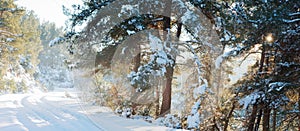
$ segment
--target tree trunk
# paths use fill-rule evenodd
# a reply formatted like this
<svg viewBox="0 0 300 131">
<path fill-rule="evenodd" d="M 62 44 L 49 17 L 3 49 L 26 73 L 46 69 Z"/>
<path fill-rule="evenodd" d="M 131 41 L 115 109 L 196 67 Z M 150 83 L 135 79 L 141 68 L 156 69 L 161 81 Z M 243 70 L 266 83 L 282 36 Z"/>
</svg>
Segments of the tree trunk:
<svg viewBox="0 0 300 131">
<path fill-rule="evenodd" d="M 160 115 L 163 115 L 167 113 L 170 113 L 171 105 L 171 98 L 172 92 L 171 87 L 172 89 L 172 83 L 174 70 L 176 59 L 176 55 L 171 52 L 171 56 L 172 54 L 174 58 L 173 57 L 174 64 L 166 67 L 166 72 L 165 77 L 166 75 L 166 81 L 165 88 L 163 91 L 162 99 L 162 103 L 161 108 Z M 172 0 L 168 0 L 166 3 L 165 12 L 167 14 L 163 19 L 164 40 L 166 40 L 169 32 L 170 34 L 171 22 L 171 17 L 170 19 L 171 14 Z M 177 23 L 177 31 L 176 35 L 178 39 L 179 38 L 181 33 L 182 23 Z M 174 44 L 172 43 L 170 42 L 170 44 Z M 175 47 L 176 49 L 176 44 Z"/>
<path fill-rule="evenodd" d="M 300 88 L 298 91 L 298 111 L 300 111 Z M 300 112 L 298 112 L 298 131 L 300 131 Z"/>
<path fill-rule="evenodd" d="M 269 129 L 270 115 L 270 111 L 271 111 L 268 105 L 269 104 L 265 105 L 264 109 L 262 110 L 264 110 L 263 113 L 263 131 L 268 131 Z"/>
<path fill-rule="evenodd" d="M 156 88 L 156 98 L 157 96 L 155 103 L 155 118 L 159 116 L 159 97 L 160 99 L 159 90 L 159 86 L 158 88 L 159 84 Z"/>
<path fill-rule="evenodd" d="M 232 106 L 229 113 L 228 114 L 225 121 L 224 127 L 224 131 L 227 131 L 228 126 L 229 122 L 230 119 L 232 115 L 235 108 L 235 101 L 234 103 L 233 101 Z"/>
<path fill-rule="evenodd" d="M 163 115 L 167 113 L 170 113 L 171 103 L 171 96 L 172 92 L 171 87 L 172 89 L 172 83 L 174 70 L 176 60 L 176 56 L 174 55 L 173 54 L 174 58 L 174 65 L 166 67 L 166 84 L 165 88 L 163 92 L 163 98 L 161 108 L 160 115 Z M 182 23 L 177 23 L 177 28 L 176 37 L 179 38 L 181 33 L 182 25 Z M 163 22 L 167 22 L 170 23 L 163 26 L 170 28 L 170 24 L 171 20 L 170 18 L 163 17 L 167 19 Z M 176 44 L 175 47 L 176 48 L 177 48 Z"/>
<path fill-rule="evenodd" d="M 257 111 L 258 105 L 255 103 L 252 108 L 252 111 L 249 119 L 248 126 L 248 131 L 253 131 L 254 127 L 254 125 L 256 118 Z"/>
<path fill-rule="evenodd" d="M 138 47 L 139 49 L 138 48 L 139 52 L 134 58 L 133 61 L 134 66 L 133 64 L 133 69 L 131 69 L 135 72 L 138 72 L 138 68 L 140 67 L 141 59 L 141 52 L 140 47 Z M 134 104 L 131 106 L 132 110 L 132 114 L 135 115 L 136 113 L 136 106 L 138 105 Z M 132 93 L 134 93 L 134 90 L 132 90 Z"/>
<path fill-rule="evenodd" d="M 272 125 L 272 131 L 276 131 L 276 114 L 277 112 L 275 108 L 273 110 L 273 116 L 272 120 L 273 118 Z M 299 120 L 300 120 L 300 119 L 299 118 Z"/>
<path fill-rule="evenodd" d="M 215 117 L 213 117 L 213 124 L 214 122 L 213 129 L 215 131 L 220 131 L 220 128 L 219 128 Z"/>
<path fill-rule="evenodd" d="M 165 88 L 163 91 L 162 99 L 163 97 L 161 108 L 160 115 L 164 115 L 168 113 L 170 113 L 171 103 L 171 97 L 172 89 L 171 91 L 172 83 L 173 71 L 174 71 L 173 67 L 169 66 L 168 66 L 166 70 L 166 82 Z"/>
<path fill-rule="evenodd" d="M 134 58 L 133 64 L 134 63 L 133 71 L 136 72 L 137 72 L 139 67 L 140 67 L 141 57 L 141 53 L 138 53 Z"/>
<path fill-rule="evenodd" d="M 250 120 L 248 131 L 253 131 L 253 128 L 256 131 L 259 129 L 260 122 L 262 114 L 262 106 L 261 104 L 257 104 L 257 101 L 253 106 L 253 110 L 251 115 Z M 266 45 L 262 44 L 262 49 L 260 61 L 259 65 L 258 76 L 263 77 L 263 67 L 265 59 L 265 46 Z M 257 121 L 256 119 L 257 109 L 258 110 Z M 256 121 L 255 127 L 254 128 L 255 119 Z"/>
<path fill-rule="evenodd" d="M 113 106 L 117 105 L 115 106 L 121 105 L 121 102 L 118 95 L 118 91 L 116 87 L 116 85 L 113 85 L 110 90 L 110 94 L 114 97 L 112 97 L 112 102 L 115 101 L 117 102 L 113 104 L 115 105 Z"/>
<path fill-rule="evenodd" d="M 167 67 L 166 68 L 166 75 L 165 73 L 166 78 L 166 82 L 165 89 L 163 91 L 162 99 L 162 103 L 161 108 L 160 115 L 163 115 L 170 112 L 171 102 L 171 90 L 172 84 L 173 70 L 173 66 L 169 66 Z M 165 3 L 166 5 L 165 10 L 166 14 L 170 14 L 167 16 L 163 17 L 163 38 L 165 42 L 167 40 L 167 36 L 169 32 L 171 25 L 171 18 L 169 17 L 171 14 L 171 5 L 169 5 L 173 2 L 169 0 Z"/>
<path fill-rule="evenodd" d="M 260 124 L 261 119 L 263 110 L 261 104 L 259 107 L 259 111 L 257 116 L 257 120 L 255 126 L 255 131 L 258 131 Z"/>
<path fill-rule="evenodd" d="M 263 74 L 262 70 L 263 72 L 263 68 L 265 60 L 265 46 L 263 43 L 262 47 L 263 45 L 262 49 L 260 61 L 259 70 L 259 75 L 262 76 L 263 76 L 262 72 Z"/>
</svg>

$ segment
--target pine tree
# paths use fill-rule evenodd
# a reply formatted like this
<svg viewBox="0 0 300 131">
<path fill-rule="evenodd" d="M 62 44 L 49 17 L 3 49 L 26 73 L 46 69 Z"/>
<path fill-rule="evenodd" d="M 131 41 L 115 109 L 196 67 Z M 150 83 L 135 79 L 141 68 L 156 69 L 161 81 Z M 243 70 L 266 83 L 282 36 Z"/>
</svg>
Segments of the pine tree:
<svg viewBox="0 0 300 131">
<path fill-rule="evenodd" d="M 17 56 L 22 49 L 23 48 L 19 48 L 22 44 L 22 35 L 20 29 L 20 24 L 19 26 L 21 16 L 24 14 L 24 10 L 17 8 L 17 7 L 13 2 L 12 0 L 6 0 L 0 2 L 0 25 L 1 41 L 1 45 L 0 50 L 1 48 L 0 56 L 1 62 L 1 67 L 0 71 L 1 75 L 0 81 L 3 81 L 0 83 L 6 84 L 5 80 L 3 78 L 4 74 L 5 76 L 7 72 L 15 73 L 16 71 L 15 72 L 16 67 L 15 62 L 17 62 Z M 5 85 L 0 85 L 3 86 Z"/>
<path fill-rule="evenodd" d="M 38 57 L 40 61 L 39 65 L 38 63 L 38 68 L 39 72 L 36 73 L 36 77 L 39 82 L 45 86 L 48 90 L 53 90 L 55 86 L 56 87 L 66 88 L 73 87 L 71 80 L 71 77 L 69 76 L 68 63 L 68 54 L 64 45 L 59 45 L 52 47 L 49 46 L 49 43 L 54 39 L 62 35 L 63 35 L 63 29 L 61 28 L 56 27 L 55 23 L 45 22 L 40 25 L 39 29 L 41 32 L 40 36 L 38 36 L 40 39 L 42 44 L 43 50 L 39 53 Z"/>
<path fill-rule="evenodd" d="M 247 122 L 247 130 L 258 130 L 262 124 L 262 130 L 268 130 L 271 128 L 274 130 L 278 128 L 278 120 L 276 114 L 281 111 L 286 112 L 281 107 L 287 103 L 286 91 L 292 89 L 293 86 L 297 86 L 297 75 L 294 76 L 296 79 L 294 79 L 296 83 L 292 83 L 285 81 L 282 77 L 278 79 L 277 70 L 281 68 L 278 63 L 278 59 L 285 61 L 288 59 L 281 50 L 284 39 L 289 35 L 284 33 L 291 29 L 290 25 L 295 24 L 294 22 L 289 22 L 289 18 L 290 14 L 297 14 L 299 6 L 299 2 L 294 1 L 284 2 L 272 2 L 245 2 L 243 6 L 244 14 L 245 20 L 244 25 L 250 26 L 245 30 L 248 30 L 242 40 L 243 44 L 242 50 L 238 50 L 237 52 L 258 53 L 260 58 L 256 65 L 243 82 L 239 83 L 241 86 L 236 89 L 244 97 L 241 101 L 252 98 L 252 108 L 250 111 Z M 251 51 L 246 48 L 253 47 L 261 44 L 259 51 Z M 296 37 L 300 34 L 296 33 L 290 37 Z M 291 42 L 290 45 L 297 45 L 298 43 Z M 288 72 L 282 72 L 283 74 L 288 75 Z M 272 126 L 269 124 L 273 120 Z M 295 63 L 298 60 L 293 59 Z M 298 53 L 296 50 L 294 53 Z"/>
<path fill-rule="evenodd" d="M 101 65 L 107 69 L 112 65 L 111 61 L 118 50 L 117 49 L 124 40 L 138 32 L 148 29 L 156 29 L 164 31 L 175 28 L 174 34 L 178 33 L 180 37 L 180 28 L 184 27 L 186 32 L 192 36 L 195 41 L 186 42 L 191 44 L 194 50 L 193 54 L 202 60 L 201 70 L 206 73 L 201 74 L 201 78 L 208 80 L 207 85 L 213 91 L 202 94 L 198 94 L 195 106 L 196 112 L 210 112 L 205 123 L 201 123 L 204 130 L 227 130 L 232 128 L 230 122 L 235 122 L 232 117 L 237 115 L 237 112 L 243 111 L 239 104 L 245 104 L 247 113 L 244 127 L 241 129 L 254 130 L 267 130 L 271 128 L 274 130 L 282 125 L 286 126 L 286 123 L 298 123 L 292 120 L 288 122 L 283 120 L 278 120 L 277 114 L 284 114 L 287 110 L 283 108 L 283 105 L 290 104 L 287 99 L 296 98 L 293 102 L 299 102 L 299 95 L 297 100 L 297 95 L 290 95 L 290 92 L 297 91 L 299 86 L 298 73 L 298 59 L 290 55 L 288 52 L 299 53 L 298 46 L 299 6 L 299 1 L 238 1 L 234 0 L 226 1 L 213 0 L 205 1 L 199 1 L 191 0 L 190 3 L 199 8 L 214 26 L 220 37 L 221 44 L 217 46 L 225 53 L 218 58 L 226 60 L 232 57 L 244 57 L 243 60 L 253 54 L 258 54 L 260 58 L 256 64 L 251 69 L 246 76 L 237 83 L 227 97 L 220 97 L 218 89 L 226 82 L 222 80 L 222 76 L 229 77 L 222 73 L 223 68 L 213 71 L 219 63 L 215 65 L 210 65 L 217 56 L 210 56 L 209 51 L 199 39 L 193 29 L 185 28 L 185 25 L 177 21 L 173 21 L 169 18 L 161 15 L 145 14 L 127 18 L 122 21 L 118 21 L 124 14 L 117 12 L 110 12 L 104 8 L 114 3 L 117 9 L 121 9 L 123 5 L 127 5 L 121 2 L 116 4 L 114 1 L 85 1 L 84 6 L 73 6 L 77 13 L 71 14 L 69 30 L 65 37 L 69 41 L 71 41 L 69 51 L 80 56 L 81 59 L 91 55 L 87 53 L 91 51 L 87 47 L 101 43 L 96 57 L 96 66 Z M 140 91 L 148 90 L 151 86 L 146 82 L 150 80 L 149 72 L 165 68 L 154 62 L 161 57 L 152 52 L 148 53 L 145 47 L 138 55 L 134 56 L 133 69 L 131 80 L 135 80 L 132 85 Z M 172 59 L 175 64 L 167 66 L 165 76 L 167 78 L 166 91 L 163 99 L 168 98 L 169 100 L 162 100 L 164 104 L 161 107 L 161 113 L 169 111 L 170 96 L 173 75 L 176 64 L 176 56 L 166 56 Z M 80 25 L 87 21 L 87 26 L 83 32 L 76 32 L 76 26 Z M 100 19 L 104 21 L 108 20 L 107 24 L 113 28 L 100 27 L 98 24 Z M 143 54 L 155 56 L 153 59 L 142 59 Z M 161 8 L 166 10 L 174 5 L 169 3 Z M 244 101 L 249 98 L 253 98 L 251 102 L 248 106 Z M 98 39 L 99 34 L 108 34 L 102 39 Z M 86 47 L 79 44 L 79 42 L 88 43 Z M 226 48 L 233 49 L 228 53 L 224 52 Z M 132 9 L 127 11 L 134 14 L 136 10 Z M 220 103 L 212 106 L 207 103 Z M 294 118 L 295 113 L 289 117 Z M 229 103 L 223 104 L 224 100 Z M 85 38 L 80 38 L 81 34 Z M 164 38 L 155 37 L 164 40 Z M 227 107 L 221 108 L 222 105 Z"/>
<path fill-rule="evenodd" d="M 3 91 L 12 89 L 11 92 L 25 92 L 28 88 L 25 86 L 29 86 L 27 82 L 24 87 L 24 79 L 29 79 L 34 81 L 33 77 L 36 70 L 35 66 L 36 67 L 39 61 L 37 57 L 39 52 L 41 49 L 41 45 L 39 37 L 40 33 L 38 28 L 39 26 L 39 19 L 35 16 L 33 12 L 25 12 L 25 10 L 16 6 L 13 0 L 5 0 L 0 2 L 0 9 L 1 13 L 0 17 L 1 45 L 1 51 L 0 55 L 1 63 L 1 74 L 0 83 L 4 84 L 8 88 Z M 9 74 L 14 77 L 7 77 L 4 80 L 4 76 Z M 15 79 L 20 76 L 22 80 Z M 29 75 L 29 77 L 24 77 L 25 75 Z M 15 81 L 13 82 L 5 82 L 7 81 Z"/>
<path fill-rule="evenodd" d="M 86 2 L 84 7 L 80 6 L 74 7 L 79 10 L 77 14 L 73 14 L 71 18 L 70 31 L 66 36 L 68 38 L 72 38 L 77 37 L 76 32 L 73 32 L 75 28 L 73 26 L 81 23 L 85 20 L 91 19 L 87 25 L 84 35 L 90 36 L 78 40 L 85 41 L 89 41 L 89 43 L 97 43 L 101 42 L 105 44 L 99 46 L 102 48 L 97 55 L 96 64 L 100 64 L 103 66 L 109 67 L 111 63 L 110 63 L 115 52 L 120 43 L 127 37 L 132 35 L 140 31 L 148 29 L 157 29 L 165 32 L 160 39 L 166 40 L 171 28 L 177 28 L 174 36 L 179 37 L 181 33 L 182 23 L 178 20 L 172 21 L 170 17 L 166 17 L 172 14 L 165 14 L 166 16 L 151 14 L 146 14 L 130 17 L 124 21 L 120 21 L 120 25 L 115 23 L 115 21 L 109 21 L 104 24 L 116 24 L 112 29 L 102 29 L 98 24 L 99 20 L 102 16 L 102 13 L 105 15 L 106 11 L 101 8 L 111 3 L 113 1 L 99 2 L 92 1 L 90 2 Z M 167 49 L 159 50 L 168 55 L 166 58 L 162 57 L 158 52 L 153 52 L 149 54 L 155 57 L 151 60 L 147 64 L 141 65 L 137 72 L 131 74 L 132 78 L 129 79 L 136 80 L 132 82 L 135 87 L 140 91 L 144 91 L 145 89 L 149 88 L 149 76 L 146 72 L 152 72 L 156 70 L 167 70 L 163 74 L 167 78 L 166 83 L 163 94 L 163 100 L 161 111 L 160 113 L 163 114 L 170 111 L 171 97 L 171 90 L 173 75 L 176 59 L 176 55 L 172 55 L 172 52 L 176 52 L 176 49 L 168 52 L 169 47 L 164 47 Z M 89 51 L 82 48 L 84 46 L 73 44 L 71 43 L 70 47 L 73 54 L 73 49 L 77 49 L 78 54 L 82 54 L 87 55 Z M 161 12 L 171 12 L 166 10 L 171 9 L 172 5 L 172 1 L 167 1 L 156 5 L 165 5 L 160 9 L 164 10 Z M 160 65 L 154 61 L 160 58 L 166 59 L 169 63 L 165 65 Z M 107 37 L 99 40 L 98 36 L 93 32 L 97 32 L 100 34 L 108 33 Z M 111 18 L 108 20 L 114 20 L 115 15 L 120 17 L 124 14 L 118 12 L 114 14 L 110 14 Z M 212 77 L 208 74 L 205 78 L 211 81 L 208 86 L 213 86 Z M 93 12 L 99 12 L 96 17 L 92 17 Z M 119 3 L 115 3 L 117 7 L 125 4 Z M 204 45 L 198 44 L 193 44 L 196 46 L 202 46 Z M 208 59 L 207 63 L 211 63 L 213 61 Z M 182 3 L 178 2 L 177 4 L 184 4 L 182 1 Z M 190 29 L 189 33 L 195 29 Z M 195 57 L 197 56 L 196 52 L 194 52 Z M 130 11 L 133 13 L 136 11 L 132 10 Z M 192 34 L 197 37 L 198 34 Z M 140 77 L 136 74 L 141 74 L 141 77 Z M 84 58 L 82 55 L 78 57 Z M 189 43 L 185 43 L 186 45 L 191 44 Z M 209 57 L 215 57 L 213 56 L 206 56 Z M 171 42 L 166 44 L 172 44 Z M 180 15 L 176 17 L 181 17 Z M 200 38 L 197 38 L 198 41 Z M 189 46 L 189 48 L 193 46 Z M 207 68 L 208 70 L 211 68 Z"/>
</svg>

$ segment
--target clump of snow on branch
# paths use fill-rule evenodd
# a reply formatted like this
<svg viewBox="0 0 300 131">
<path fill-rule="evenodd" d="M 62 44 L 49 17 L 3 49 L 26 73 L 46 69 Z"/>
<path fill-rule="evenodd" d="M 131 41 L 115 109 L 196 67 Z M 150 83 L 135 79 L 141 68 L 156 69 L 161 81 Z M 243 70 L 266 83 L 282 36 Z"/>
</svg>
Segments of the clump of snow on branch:
<svg viewBox="0 0 300 131">
<path fill-rule="evenodd" d="M 249 105 L 250 105 L 256 102 L 257 99 L 261 97 L 260 96 L 257 92 L 255 93 L 251 93 L 253 94 L 248 95 L 245 97 L 239 100 L 239 102 L 242 106 L 243 105 L 244 110 L 245 109 L 249 107 Z"/>
<path fill-rule="evenodd" d="M 218 56 L 215 62 L 215 65 L 217 69 L 219 69 L 221 65 L 224 60 L 225 59 L 229 57 L 231 52 L 230 51 L 228 52 L 224 52 L 222 55 Z"/>
<path fill-rule="evenodd" d="M 65 39 L 61 37 L 56 37 L 56 38 L 50 41 L 49 43 L 49 47 L 51 47 L 55 45 L 56 44 L 58 44 L 64 41 Z"/>
<path fill-rule="evenodd" d="M 137 13 L 138 11 L 138 5 L 122 5 L 122 7 L 120 13 L 118 15 L 120 18 L 123 14 L 128 15 L 132 15 L 133 13 Z"/>
<path fill-rule="evenodd" d="M 201 122 L 200 118 L 200 114 L 198 110 L 200 107 L 200 102 L 198 101 L 196 102 L 195 103 L 192 108 L 190 114 L 187 118 L 187 128 L 190 129 L 194 128 L 198 129 L 199 127 L 200 122 Z"/>
<path fill-rule="evenodd" d="M 193 96 L 195 99 L 199 97 L 197 96 L 199 96 L 203 94 L 204 94 L 207 89 L 207 86 L 204 84 L 198 87 L 193 90 Z"/>
<path fill-rule="evenodd" d="M 16 40 L 13 38 L 6 38 L 6 42 L 12 42 Z"/>
<path fill-rule="evenodd" d="M 282 82 L 274 82 L 269 84 L 269 88 L 268 92 L 275 91 L 280 91 L 285 87 L 289 85 L 290 85 L 290 83 Z"/>
<path fill-rule="evenodd" d="M 151 75 L 156 76 L 163 76 L 166 72 L 166 67 L 169 66 L 173 66 L 175 63 L 172 55 L 169 53 L 172 49 L 166 46 L 162 46 L 167 42 L 162 42 L 159 38 L 151 34 L 149 34 L 149 36 L 150 48 L 153 53 L 150 57 L 150 59 L 148 63 L 144 65 L 139 67 L 137 72 L 131 72 L 128 76 L 129 79 L 131 84 L 135 87 L 137 87 L 137 91 L 139 92 L 143 91 L 148 88 L 150 88 L 150 84 L 148 83 Z"/>
</svg>

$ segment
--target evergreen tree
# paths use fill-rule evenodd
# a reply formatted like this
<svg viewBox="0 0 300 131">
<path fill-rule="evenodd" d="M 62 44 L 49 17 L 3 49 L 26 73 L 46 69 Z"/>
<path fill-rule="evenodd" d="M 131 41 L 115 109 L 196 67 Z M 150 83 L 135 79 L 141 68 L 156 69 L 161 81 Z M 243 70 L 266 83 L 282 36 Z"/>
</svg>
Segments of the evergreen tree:
<svg viewBox="0 0 300 131">
<path fill-rule="evenodd" d="M 41 35 L 37 37 L 39 37 L 41 41 L 43 46 L 43 50 L 40 52 L 38 57 L 40 61 L 39 65 L 38 66 L 38 72 L 36 74 L 37 79 L 49 90 L 53 90 L 55 86 L 56 87 L 65 88 L 73 87 L 70 75 L 70 73 L 68 70 L 68 66 L 66 65 L 68 60 L 68 56 L 65 50 L 63 49 L 65 49 L 64 45 L 60 45 L 52 47 L 49 46 L 49 43 L 54 39 L 62 35 L 63 35 L 63 29 L 61 28 L 57 28 L 55 24 L 50 22 L 46 22 L 41 24 L 39 28 L 40 31 L 41 29 Z"/>
<path fill-rule="evenodd" d="M 293 128 L 297 123 L 297 113 L 288 114 L 290 108 L 299 108 L 299 94 L 291 95 L 291 92 L 297 92 L 299 87 L 299 61 L 298 57 L 293 57 L 290 52 L 299 54 L 299 32 L 298 28 L 299 24 L 299 1 L 238 1 L 234 0 L 226 1 L 213 0 L 205 1 L 199 1 L 191 0 L 189 2 L 201 10 L 202 12 L 214 26 L 213 28 L 218 32 L 221 43 L 217 46 L 222 49 L 223 55 L 217 56 L 210 56 L 209 51 L 201 41 L 193 29 L 186 28 L 183 21 L 177 20 L 173 21 L 169 18 L 162 15 L 148 14 L 139 15 L 127 18 L 124 14 L 117 12 L 110 12 L 104 8 L 114 3 L 117 9 L 122 9 L 121 5 L 126 5 L 121 2 L 117 4 L 113 1 L 85 1 L 83 6 L 74 6 L 75 14 L 68 13 L 70 18 L 69 32 L 65 35 L 66 40 L 72 42 L 69 46 L 69 51 L 79 56 L 76 58 L 86 58 L 92 55 L 89 47 L 102 43 L 97 46 L 96 66 L 101 65 L 107 69 L 112 65 L 111 61 L 118 50 L 117 49 L 124 40 L 138 32 L 148 29 L 157 29 L 161 31 L 167 31 L 172 28 L 176 30 L 171 32 L 179 37 L 181 32 L 181 27 L 184 27 L 184 31 L 191 35 L 193 41 L 187 41 L 191 46 L 192 54 L 201 60 L 201 70 L 205 72 L 201 76 L 203 84 L 207 80 L 206 86 L 211 87 L 209 91 L 196 95 L 196 102 L 192 108 L 192 115 L 188 118 L 194 119 L 196 115 L 198 120 L 203 119 L 203 114 L 208 116 L 201 122 L 197 121 L 189 128 L 198 128 L 203 127 L 202 130 L 222 130 L 237 129 L 257 130 L 262 128 L 262 130 L 275 129 L 283 127 Z M 152 85 L 147 84 L 150 80 L 149 71 L 166 69 L 164 76 L 168 79 L 163 97 L 161 109 L 161 115 L 170 109 L 170 95 L 174 69 L 176 66 L 176 59 L 178 54 L 174 55 L 168 52 L 166 58 L 172 61 L 168 64 L 161 66 L 156 62 L 158 58 L 164 58 L 153 51 L 147 54 L 147 50 L 145 47 L 140 53 L 134 56 L 133 67 L 130 74 L 131 84 L 140 91 L 148 90 Z M 231 87 L 232 91 L 225 97 L 218 97 L 221 95 L 218 90 L 226 81 L 221 80 L 222 76 L 229 77 L 221 71 L 225 68 L 221 66 L 216 72 L 212 71 L 226 60 L 235 57 L 242 57 L 246 59 L 253 54 L 258 54 L 259 60 L 251 69 L 245 77 L 238 82 L 235 86 Z M 238 112 L 245 111 L 239 104 L 243 104 L 247 112 L 243 117 L 247 118 L 244 123 L 243 127 L 233 127 L 236 121 L 231 117 L 240 117 Z M 169 8 L 174 6 L 177 1 L 173 1 L 173 3 L 158 3 L 153 5 L 161 7 L 166 13 Z M 87 21 L 87 26 L 83 32 L 76 32 L 76 27 Z M 105 27 L 99 27 L 99 20 L 106 21 L 109 26 Z M 292 118 L 287 121 L 280 119 L 283 115 Z M 154 39 L 164 40 L 165 35 L 161 35 L 164 37 L 150 37 Z M 143 55 L 153 56 L 152 59 L 143 59 Z M 102 39 L 98 39 L 99 34 L 108 34 Z M 139 12 L 131 8 L 127 13 L 134 13 Z M 218 56 L 219 61 L 214 64 L 216 65 L 211 65 Z M 225 52 L 225 49 L 232 49 L 229 53 Z M 212 106 L 207 103 L 220 103 Z M 125 20 L 117 21 L 124 16 Z M 85 46 L 78 44 L 84 42 Z M 291 103 L 297 104 L 293 107 Z M 198 113 L 203 111 L 202 115 Z"/>
<path fill-rule="evenodd" d="M 295 29 L 290 29 L 297 25 L 297 15 L 292 15 L 299 13 L 299 2 L 295 1 L 290 2 L 282 1 L 281 2 L 275 1 L 269 2 L 244 2 L 242 8 L 245 12 L 241 16 L 245 17 L 243 26 L 247 25 L 248 27 L 242 42 L 243 44 L 242 50 L 238 50 L 237 52 L 256 53 L 260 54 L 260 59 L 252 70 L 243 82 L 239 83 L 241 86 L 236 89 L 244 98 L 240 101 L 252 100 L 251 105 L 253 105 L 247 120 L 247 130 L 259 130 L 262 122 L 262 130 L 276 129 L 279 128 L 279 121 L 282 121 L 276 115 L 280 112 L 285 112 L 285 109 L 279 108 L 288 103 L 288 98 L 284 92 L 294 90 L 293 88 L 297 88 L 299 84 L 298 80 L 298 75 L 294 75 L 293 83 L 287 81 L 282 77 L 278 77 L 278 70 L 282 70 L 279 68 L 283 68 L 278 60 L 283 61 L 288 61 L 292 59 L 293 63 L 297 63 L 297 59 L 287 58 L 285 53 L 280 48 L 286 48 L 285 45 L 300 45 L 297 41 L 287 43 L 286 37 L 297 38 L 299 35 Z M 251 51 L 246 48 L 253 49 L 255 45 L 260 47 L 259 51 Z M 289 73 L 286 69 L 282 74 L 289 76 Z M 293 35 L 284 32 L 289 32 L 289 30 L 294 30 Z M 297 48 L 293 53 L 299 54 Z M 271 121 L 273 125 L 269 125 Z M 297 69 L 298 67 L 293 68 Z"/>
<path fill-rule="evenodd" d="M 1 15 L 0 18 L 1 26 L 0 24 L 1 38 L 0 56 L 1 62 L 1 69 L 0 73 L 1 75 L 0 82 L 4 92 L 8 91 L 16 93 L 17 92 L 23 92 L 27 90 L 27 86 L 33 86 L 28 83 L 24 84 L 25 79 L 32 81 L 34 81 L 33 75 L 36 70 L 36 66 L 38 63 L 37 55 L 41 49 L 41 46 L 39 37 L 40 33 L 38 28 L 39 26 L 39 19 L 35 16 L 33 12 L 25 12 L 25 10 L 16 6 L 13 0 L 5 0 L 0 2 Z"/>
<path fill-rule="evenodd" d="M 179 39 L 183 23 L 181 23 L 181 18 L 184 24 L 190 24 L 184 19 L 179 14 L 177 20 L 172 21 L 170 17 L 171 14 L 165 14 L 166 16 L 154 14 L 160 12 L 156 12 L 153 14 L 142 14 L 128 18 L 118 24 L 112 21 L 106 22 L 106 24 L 117 24 L 111 29 L 102 29 L 98 24 L 99 20 L 98 17 L 102 17 L 101 14 L 107 12 L 101 8 L 113 1 L 98 2 L 94 1 L 85 2 L 85 6 L 77 6 L 74 8 L 79 9 L 78 13 L 73 14 L 71 18 L 70 32 L 65 37 L 70 38 L 78 37 L 74 31 L 76 24 L 81 23 L 85 20 L 91 19 L 86 28 L 86 32 L 79 34 L 89 36 L 80 39 L 81 41 L 89 41 L 91 44 L 100 42 L 105 44 L 99 44 L 100 48 L 104 48 L 99 51 L 96 60 L 96 65 L 100 64 L 103 66 L 109 67 L 111 61 L 116 49 L 122 41 L 128 37 L 140 31 L 151 29 L 156 29 L 164 32 L 161 38 L 157 37 L 159 39 L 166 41 L 169 34 L 165 32 L 170 32 L 171 28 L 175 28 L 177 30 L 171 34 Z M 137 71 L 133 72 L 130 77 L 132 85 L 137 88 L 138 91 L 143 91 L 149 87 L 149 76 L 146 72 L 150 72 L 154 73 L 161 70 L 166 78 L 166 84 L 163 90 L 162 100 L 161 114 L 164 114 L 170 110 L 171 100 L 171 90 L 173 75 L 176 59 L 176 45 L 170 45 L 161 50 L 155 50 L 149 55 L 154 57 L 144 65 L 139 64 L 140 66 Z M 88 49 L 84 50 L 82 45 L 70 44 L 72 54 L 74 50 L 77 50 L 77 54 L 81 54 L 80 58 L 86 58 L 81 55 L 88 56 Z M 171 6 L 173 9 L 172 0 L 156 4 L 161 6 L 161 12 L 170 12 Z M 200 39 L 198 34 L 192 34 L 199 42 L 192 46 L 207 46 L 205 40 L 210 38 Z M 208 74 L 205 78 L 210 82 L 208 83 L 203 79 L 197 82 L 204 84 L 208 86 L 213 86 L 213 77 Z M 104 34 L 108 32 L 108 37 L 103 39 L 97 38 L 97 34 Z M 111 14 L 111 16 L 115 15 L 121 17 L 129 17 L 121 13 Z M 173 2 L 184 7 L 178 7 L 181 8 L 187 8 L 184 4 L 184 2 Z M 191 27 L 185 27 L 188 28 L 192 28 L 188 30 L 189 33 L 194 32 L 200 32 Z M 127 2 L 114 3 L 121 8 Z M 188 42 L 183 44 L 189 48 L 187 51 L 193 50 Z M 162 59 L 168 62 L 164 64 L 160 64 L 157 61 Z M 169 43 L 161 42 L 155 44 L 175 44 L 173 43 Z M 93 17 L 92 14 L 98 12 L 97 17 Z M 207 61 L 207 64 L 212 63 L 213 59 Z M 193 52 L 193 55 L 197 56 L 197 52 Z M 165 58 L 161 53 L 167 54 Z M 134 9 L 129 12 L 135 13 Z M 212 55 L 206 57 L 216 57 Z M 114 18 L 109 18 L 110 20 L 114 20 Z M 197 62 L 199 67 L 201 65 Z M 93 32 L 99 32 L 96 34 Z M 205 33 L 201 33 L 206 35 Z M 209 69 L 215 68 L 213 67 Z M 157 39 L 153 37 L 152 38 Z"/>
</svg>

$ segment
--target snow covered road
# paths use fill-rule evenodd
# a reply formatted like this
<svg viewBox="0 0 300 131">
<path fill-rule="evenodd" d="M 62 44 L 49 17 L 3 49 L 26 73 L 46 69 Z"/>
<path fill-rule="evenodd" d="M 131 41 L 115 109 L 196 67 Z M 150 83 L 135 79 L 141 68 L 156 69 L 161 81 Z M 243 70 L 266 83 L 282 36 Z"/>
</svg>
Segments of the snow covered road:
<svg viewBox="0 0 300 131">
<path fill-rule="evenodd" d="M 92 106 L 84 105 L 77 99 L 76 92 L 72 91 L 73 90 L 69 88 L 66 95 L 65 89 L 61 89 L 56 91 L 47 93 L 14 94 L 0 95 L 0 130 L 3 131 L 66 131 L 64 130 L 73 131 L 81 131 L 122 130 L 166 130 L 170 130 L 167 128 L 153 125 L 149 123 L 145 122 L 141 120 L 134 120 L 122 118 L 117 116 L 110 112 L 107 108 Z"/>
<path fill-rule="evenodd" d="M 50 92 L 52 93 L 32 94 L 12 94 L 0 96 L 0 102 L 1 100 L 0 109 L 0 131 L 16 131 L 23 130 L 46 131 L 71 130 L 75 131 L 92 130 L 102 130 L 97 126 L 84 114 L 77 111 L 79 106 L 79 104 L 75 98 L 67 98 L 64 96 L 64 92 Z"/>
</svg>

